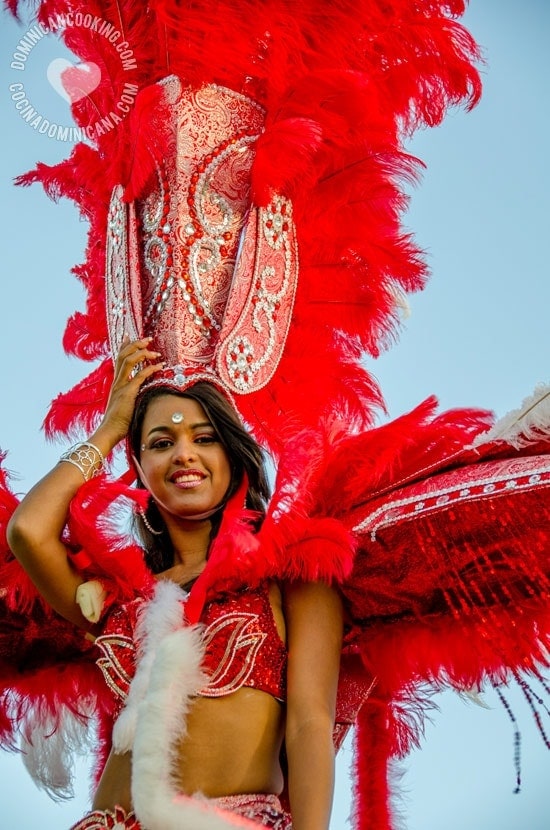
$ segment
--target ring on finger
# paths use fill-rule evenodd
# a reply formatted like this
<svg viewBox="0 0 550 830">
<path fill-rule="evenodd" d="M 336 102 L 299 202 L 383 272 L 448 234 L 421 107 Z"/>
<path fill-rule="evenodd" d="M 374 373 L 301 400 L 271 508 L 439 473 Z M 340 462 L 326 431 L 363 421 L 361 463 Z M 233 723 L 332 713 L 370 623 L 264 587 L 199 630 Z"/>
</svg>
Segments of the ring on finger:
<svg viewBox="0 0 550 830">
<path fill-rule="evenodd" d="M 143 367 L 143 363 L 141 362 L 135 365 L 128 375 L 128 382 L 131 382 L 137 375 L 141 370 Z"/>
</svg>

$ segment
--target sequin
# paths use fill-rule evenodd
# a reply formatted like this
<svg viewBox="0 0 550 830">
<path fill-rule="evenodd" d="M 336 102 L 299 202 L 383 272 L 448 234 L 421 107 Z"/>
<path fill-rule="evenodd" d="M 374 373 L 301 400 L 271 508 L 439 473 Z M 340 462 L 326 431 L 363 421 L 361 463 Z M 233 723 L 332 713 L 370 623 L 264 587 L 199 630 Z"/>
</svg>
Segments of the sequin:
<svg viewBox="0 0 550 830">
<path fill-rule="evenodd" d="M 209 675 L 209 684 L 199 693 L 205 697 L 217 697 L 226 695 L 244 686 L 256 688 L 265 691 L 281 701 L 286 697 L 285 686 L 286 648 L 277 631 L 267 592 L 264 588 L 253 591 L 246 590 L 234 595 L 229 595 L 210 603 L 205 609 L 202 620 L 206 627 L 204 638 L 206 648 L 204 666 Z"/>
<path fill-rule="evenodd" d="M 273 830 L 292 830 L 292 823 L 290 815 L 284 810 L 278 797 L 273 794 L 256 793 L 228 796 L 211 799 L 200 798 L 201 803 L 208 804 L 220 810 L 227 811 L 255 822 L 259 822 L 259 826 Z M 96 810 L 90 813 L 70 829 L 73 830 L 142 830 L 142 826 L 138 821 L 134 811 L 127 813 L 118 805 L 112 810 Z"/>
<path fill-rule="evenodd" d="M 209 677 L 209 684 L 199 692 L 201 696 L 214 698 L 224 696 L 246 686 L 264 691 L 283 702 L 286 695 L 286 648 L 277 631 L 266 585 L 255 589 L 227 595 L 206 604 L 201 620 L 204 626 L 205 657 L 203 667 Z M 137 600 L 114 610 L 108 620 L 103 633 L 95 641 L 102 654 L 97 663 L 120 708 L 127 698 L 129 687 L 136 670 L 136 646 L 134 635 L 137 616 L 144 600 Z"/>
<path fill-rule="evenodd" d="M 533 472 L 528 459 L 524 461 L 520 459 L 514 462 L 491 462 L 477 464 L 456 473 L 441 474 L 433 479 L 428 479 L 417 487 L 395 492 L 397 494 L 411 491 L 411 495 L 400 498 L 395 496 L 376 507 L 360 522 L 353 528 L 357 532 L 369 532 L 374 542 L 378 530 L 401 522 L 413 513 L 417 515 L 461 502 L 480 499 L 486 497 L 498 497 L 498 494 L 511 489 L 518 490 L 526 490 L 550 481 L 550 462 L 543 460 L 539 468 Z M 528 472 L 522 474 L 522 463 Z M 466 476 L 468 487 L 464 486 Z"/>
<path fill-rule="evenodd" d="M 136 817 L 133 811 L 128 813 L 117 805 L 113 810 L 95 810 L 87 815 L 76 824 L 72 826 L 71 830 L 141 830 L 141 826 Z"/>
</svg>

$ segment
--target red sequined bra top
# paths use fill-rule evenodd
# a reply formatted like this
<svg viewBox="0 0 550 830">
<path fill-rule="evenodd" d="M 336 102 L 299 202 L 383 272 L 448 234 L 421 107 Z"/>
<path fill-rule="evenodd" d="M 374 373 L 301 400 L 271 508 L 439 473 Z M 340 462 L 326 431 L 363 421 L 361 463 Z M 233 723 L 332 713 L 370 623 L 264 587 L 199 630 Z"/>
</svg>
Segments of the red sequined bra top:
<svg viewBox="0 0 550 830">
<path fill-rule="evenodd" d="M 264 691 L 281 701 L 286 700 L 286 670 L 287 656 L 286 647 L 277 630 L 269 598 L 268 585 L 263 585 L 256 589 L 223 595 L 205 606 L 201 619 L 204 629 L 205 656 L 202 666 L 209 678 L 208 685 L 199 692 L 200 696 L 213 698 L 228 695 L 244 686 Z M 125 704 L 130 684 L 136 671 L 136 653 L 138 646 L 135 636 L 138 615 L 145 601 L 141 598 L 116 608 L 110 613 L 102 634 L 94 641 L 102 653 L 96 662 L 115 698 L 118 711 Z"/>
</svg>

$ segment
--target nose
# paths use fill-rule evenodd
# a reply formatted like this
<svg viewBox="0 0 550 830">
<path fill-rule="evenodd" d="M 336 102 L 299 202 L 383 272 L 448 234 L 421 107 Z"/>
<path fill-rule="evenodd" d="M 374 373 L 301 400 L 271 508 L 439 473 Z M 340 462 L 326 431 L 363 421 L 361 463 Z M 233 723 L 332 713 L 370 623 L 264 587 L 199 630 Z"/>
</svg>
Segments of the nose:
<svg viewBox="0 0 550 830">
<path fill-rule="evenodd" d="M 172 451 L 172 462 L 175 464 L 183 465 L 192 461 L 197 458 L 197 449 L 195 443 L 186 436 L 180 436 L 174 444 Z"/>
</svg>

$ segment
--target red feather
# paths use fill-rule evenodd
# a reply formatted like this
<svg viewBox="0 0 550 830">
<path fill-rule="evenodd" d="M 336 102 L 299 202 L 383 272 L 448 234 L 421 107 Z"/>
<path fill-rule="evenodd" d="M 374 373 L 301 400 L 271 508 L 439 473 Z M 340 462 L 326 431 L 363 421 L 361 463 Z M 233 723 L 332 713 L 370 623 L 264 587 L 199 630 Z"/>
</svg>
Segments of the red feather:
<svg viewBox="0 0 550 830">
<path fill-rule="evenodd" d="M 208 3 L 179 4 L 169 0 L 155 0 L 145 6 L 125 0 L 98 0 L 84 5 L 77 0 L 46 0 L 40 4 L 39 19 L 68 11 L 84 11 L 111 22 L 130 44 L 136 65 L 128 72 L 108 39 L 84 27 L 67 27 L 63 37 L 81 61 L 94 60 L 101 69 L 101 84 L 72 108 L 78 126 L 89 128 L 114 108 L 127 81 L 140 91 L 130 112 L 111 129 L 93 132 L 95 148 L 79 144 L 70 159 L 54 168 L 40 166 L 20 183 L 42 180 L 50 195 L 72 197 L 91 224 L 86 266 L 77 269 L 89 296 L 85 315 L 77 314 L 68 324 L 64 344 L 68 351 L 89 360 L 108 352 L 104 299 L 105 224 L 111 187 L 121 182 L 129 199 L 141 193 L 164 149 L 162 108 L 157 108 L 155 83 L 172 72 L 192 87 L 215 82 L 255 98 L 266 110 L 266 131 L 259 139 L 252 179 L 254 198 L 263 203 L 275 189 L 292 194 L 300 254 L 300 278 L 290 335 L 278 371 L 267 389 L 258 391 L 241 404 L 245 418 L 277 455 L 282 448 L 278 427 L 281 414 L 296 432 L 333 410 L 338 415 L 370 427 L 374 410 L 381 405 L 381 393 L 360 362 L 365 349 L 375 355 L 395 337 L 400 322 L 395 293 L 419 290 L 427 279 L 422 254 L 400 226 L 406 203 L 403 185 L 416 175 L 419 163 L 404 152 L 401 141 L 420 125 L 439 123 L 450 105 L 474 106 L 480 94 L 478 47 L 457 19 L 464 10 L 464 2 L 409 3 L 404 0 L 337 0 L 333 2 L 274 0 L 259 4 L 250 0 L 219 0 L 214 11 Z M 78 423 L 90 424 L 106 403 L 107 386 L 92 379 L 85 401 L 86 382 L 55 401 L 47 422 L 49 432 L 70 431 Z M 323 365 L 323 385 L 317 382 L 318 365 Z"/>
</svg>

